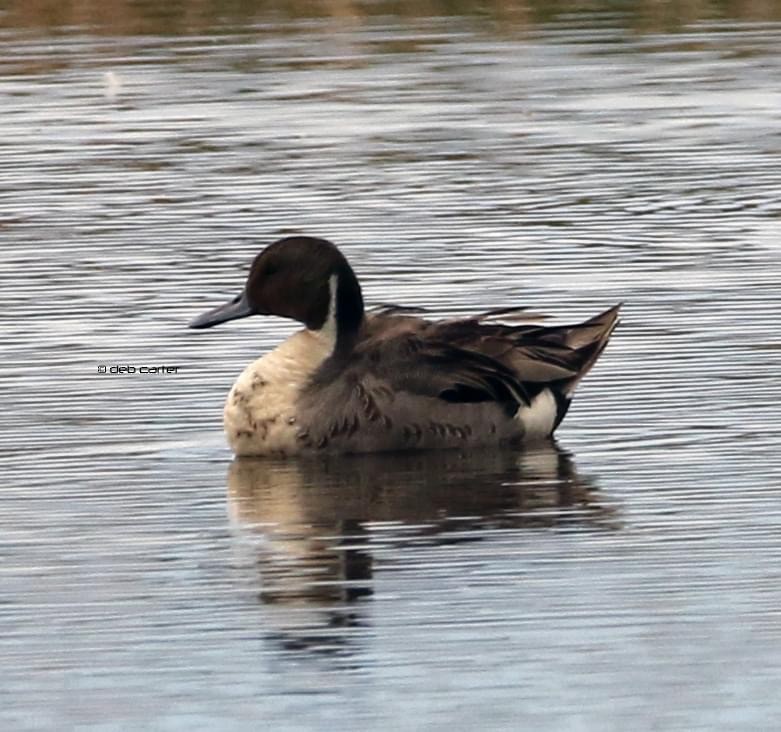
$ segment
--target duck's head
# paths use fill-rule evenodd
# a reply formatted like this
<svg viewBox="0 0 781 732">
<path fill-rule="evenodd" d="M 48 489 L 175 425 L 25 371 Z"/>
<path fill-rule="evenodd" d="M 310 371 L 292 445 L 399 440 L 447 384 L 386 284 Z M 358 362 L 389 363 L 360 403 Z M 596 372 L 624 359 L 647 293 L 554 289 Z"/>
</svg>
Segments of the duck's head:
<svg viewBox="0 0 781 732">
<path fill-rule="evenodd" d="M 359 283 L 350 265 L 335 245 L 326 240 L 312 237 L 295 236 L 282 239 L 270 245 L 258 255 L 253 262 L 243 291 L 229 302 L 203 314 L 188 324 L 192 328 L 201 329 L 253 315 L 276 315 L 297 320 L 311 330 L 327 333 L 336 339 L 337 346 L 349 344 L 363 321 L 364 309 Z"/>
</svg>

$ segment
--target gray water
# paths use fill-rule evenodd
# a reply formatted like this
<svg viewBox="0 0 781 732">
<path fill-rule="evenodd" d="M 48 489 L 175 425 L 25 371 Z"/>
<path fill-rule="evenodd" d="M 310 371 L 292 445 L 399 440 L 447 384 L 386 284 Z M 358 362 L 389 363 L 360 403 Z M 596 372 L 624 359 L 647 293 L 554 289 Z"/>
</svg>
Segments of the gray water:
<svg viewBox="0 0 781 732">
<path fill-rule="evenodd" d="M 0 725 L 4 729 L 300 729 L 769 730 L 781 716 L 781 512 L 779 283 L 781 279 L 781 24 L 750 18 L 691 18 L 668 29 L 641 27 L 618 13 L 561 13 L 533 21 L 511 17 L 355 15 L 321 18 L 267 14 L 203 21 L 170 31 L 165 17 L 120 18 L 113 28 L 108 10 L 100 27 L 67 17 L 38 21 L 0 12 L 0 395 L 0 660 Z M 254 318 L 206 332 L 187 331 L 188 319 L 238 292 L 251 257 L 288 230 L 326 236 L 340 245 L 361 277 L 367 301 L 425 305 L 443 316 L 518 303 L 572 321 L 624 301 L 623 321 L 550 447 L 514 453 L 372 456 L 291 462 L 233 461 L 221 434 L 221 404 L 237 373 L 295 329 L 291 322 Z M 98 374 L 98 366 L 177 366 L 170 374 Z"/>
</svg>

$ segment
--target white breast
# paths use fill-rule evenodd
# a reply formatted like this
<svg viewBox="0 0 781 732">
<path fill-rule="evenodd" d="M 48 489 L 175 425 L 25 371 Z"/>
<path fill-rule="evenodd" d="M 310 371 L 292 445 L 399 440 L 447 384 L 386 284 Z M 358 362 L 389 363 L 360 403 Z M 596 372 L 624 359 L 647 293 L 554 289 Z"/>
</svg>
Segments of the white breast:
<svg viewBox="0 0 781 732">
<path fill-rule="evenodd" d="M 541 391 L 532 401 L 530 405 L 521 407 L 515 417 L 522 423 L 524 431 L 524 440 L 527 441 L 549 437 L 554 429 L 557 413 L 557 407 L 556 400 L 552 392 L 546 388 Z"/>
<path fill-rule="evenodd" d="M 312 374 L 333 351 L 333 339 L 319 332 L 303 330 L 293 335 L 272 351 L 248 366 L 237 379 L 228 396 L 224 410 L 224 426 L 229 445 L 236 455 L 253 455 L 295 452 L 298 448 L 296 436 L 300 429 L 295 410 L 298 395 Z"/>
</svg>

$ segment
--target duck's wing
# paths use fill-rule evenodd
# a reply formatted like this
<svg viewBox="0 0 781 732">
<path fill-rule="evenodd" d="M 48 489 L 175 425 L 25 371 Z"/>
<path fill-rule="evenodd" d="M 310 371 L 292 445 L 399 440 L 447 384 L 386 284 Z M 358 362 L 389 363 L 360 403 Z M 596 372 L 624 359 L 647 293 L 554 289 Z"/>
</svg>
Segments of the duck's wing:
<svg viewBox="0 0 781 732">
<path fill-rule="evenodd" d="M 566 396 L 570 396 L 579 382 L 590 370 L 604 349 L 618 321 L 620 304 L 580 324 L 560 326 L 543 326 L 534 324 L 512 325 L 485 322 L 489 316 L 505 315 L 507 311 L 491 311 L 471 319 L 431 323 L 432 337 L 452 343 L 463 349 L 480 353 L 494 359 L 511 371 L 522 384 L 552 384 Z"/>
<path fill-rule="evenodd" d="M 427 397 L 450 403 L 495 402 L 511 415 L 522 405 L 530 403 L 530 395 L 514 370 L 491 354 L 448 339 L 446 330 L 438 334 L 435 322 L 407 315 L 379 313 L 368 318 L 361 338 L 345 361 L 330 358 L 314 377 L 310 391 L 332 398 L 335 392 L 341 391 L 341 398 L 351 398 L 350 393 L 359 393 L 363 387 L 390 397 Z"/>
<path fill-rule="evenodd" d="M 354 382 L 369 379 L 371 383 L 384 385 L 389 391 L 436 398 L 446 402 L 497 402 L 511 412 L 527 404 L 546 385 L 568 398 L 576 385 L 589 371 L 605 347 L 618 320 L 620 306 L 616 306 L 580 324 L 557 326 L 530 324 L 511 325 L 486 322 L 489 316 L 509 314 L 510 308 L 464 319 L 432 321 L 406 315 L 380 313 L 369 318 L 364 334 L 347 363 L 338 365 L 338 371 L 343 381 Z M 512 309 L 512 314 L 517 314 L 522 309 Z"/>
<path fill-rule="evenodd" d="M 347 451 L 365 451 L 483 444 L 488 439 L 499 441 L 516 439 L 523 431 L 514 418 L 520 407 L 531 403 L 531 398 L 512 370 L 491 356 L 427 337 L 428 321 L 407 316 L 375 316 L 369 320 L 363 336 L 346 357 L 335 355 L 323 363 L 299 398 L 298 413 L 302 427 L 301 438 L 306 444 L 322 449 L 336 446 Z"/>
<path fill-rule="evenodd" d="M 347 399 L 351 389 L 359 394 L 361 385 L 389 395 L 408 395 L 434 398 L 449 403 L 496 402 L 511 414 L 524 405 L 528 406 L 539 391 L 549 385 L 568 397 L 598 358 L 618 320 L 618 306 L 577 325 L 556 326 L 487 324 L 475 318 L 445 321 L 432 321 L 405 315 L 376 314 L 369 318 L 362 337 L 350 354 L 347 362 L 329 359 L 314 379 L 311 390 L 337 399 L 335 392 L 340 391 L 340 398 Z"/>
<path fill-rule="evenodd" d="M 486 435 L 493 435 L 497 440 L 517 438 L 522 422 L 510 418 L 531 405 L 541 391 L 549 386 L 556 399 L 556 425 L 565 414 L 574 385 L 586 373 L 601 352 L 616 321 L 615 311 L 610 311 L 579 325 L 558 327 L 486 325 L 468 321 L 433 322 L 405 315 L 376 315 L 369 318 L 359 341 L 346 358 L 332 357 L 322 365 L 303 394 L 299 413 L 306 416 L 301 438 L 318 447 L 340 443 L 360 451 L 395 448 L 457 446 L 484 440 Z"/>
<path fill-rule="evenodd" d="M 371 364 L 369 370 L 373 376 L 397 393 L 405 392 L 415 395 L 437 398 L 446 402 L 498 402 L 512 414 L 520 405 L 530 403 L 530 395 L 514 370 L 490 354 L 458 345 L 443 339 L 433 339 L 421 334 L 411 333 L 403 337 L 397 337 L 391 342 L 370 346 L 363 361 Z"/>
</svg>

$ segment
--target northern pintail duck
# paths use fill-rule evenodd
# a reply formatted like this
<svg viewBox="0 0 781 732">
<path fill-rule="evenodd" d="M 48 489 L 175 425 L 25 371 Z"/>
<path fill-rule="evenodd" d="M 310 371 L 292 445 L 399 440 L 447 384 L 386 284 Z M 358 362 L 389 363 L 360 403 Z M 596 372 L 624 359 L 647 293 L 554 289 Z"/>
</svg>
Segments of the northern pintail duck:
<svg viewBox="0 0 781 732">
<path fill-rule="evenodd" d="M 318 452 L 359 452 L 479 446 L 527 442 L 549 437 L 565 416 L 575 388 L 600 356 L 618 320 L 618 306 L 577 325 L 547 327 L 527 322 L 513 325 L 490 321 L 498 316 L 517 316 L 523 308 L 496 310 L 471 317 L 433 321 L 412 313 L 414 309 L 385 306 L 366 313 L 357 276 L 337 247 L 324 239 L 297 236 L 280 239 L 260 253 L 253 262 L 242 294 L 190 322 L 191 328 L 204 328 L 252 315 L 276 315 L 300 321 L 305 327 L 247 367 L 230 390 L 224 409 L 224 430 L 235 455 L 289 455 Z"/>
</svg>

